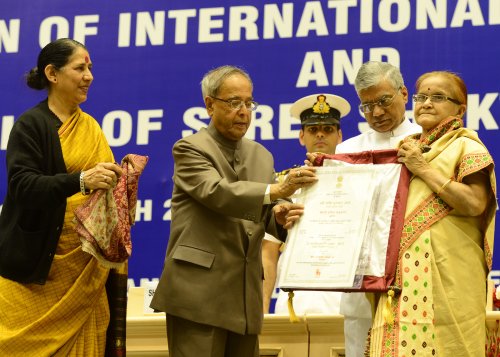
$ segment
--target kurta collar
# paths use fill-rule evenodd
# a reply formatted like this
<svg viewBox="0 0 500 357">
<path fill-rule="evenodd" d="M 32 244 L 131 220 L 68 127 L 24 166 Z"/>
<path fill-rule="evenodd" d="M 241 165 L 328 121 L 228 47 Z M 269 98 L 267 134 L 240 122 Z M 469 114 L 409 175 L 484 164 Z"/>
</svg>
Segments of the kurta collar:
<svg viewBox="0 0 500 357">
<path fill-rule="evenodd" d="M 401 124 L 393 130 L 386 132 L 378 132 L 372 129 L 376 136 L 380 138 L 387 138 L 396 137 L 404 135 L 410 131 L 411 131 L 412 124 L 409 120 L 409 119 L 405 118 Z"/>
<path fill-rule="evenodd" d="M 207 128 L 207 129 L 209 133 L 217 142 L 226 147 L 232 149 L 239 149 L 241 145 L 242 140 L 235 141 L 225 138 L 215 127 L 215 126 L 211 120 Z"/>
<path fill-rule="evenodd" d="M 405 118 L 401 124 L 389 133 L 393 134 L 390 136 L 399 136 L 404 135 L 411 130 L 412 124 L 409 120 L 410 119 Z"/>
</svg>

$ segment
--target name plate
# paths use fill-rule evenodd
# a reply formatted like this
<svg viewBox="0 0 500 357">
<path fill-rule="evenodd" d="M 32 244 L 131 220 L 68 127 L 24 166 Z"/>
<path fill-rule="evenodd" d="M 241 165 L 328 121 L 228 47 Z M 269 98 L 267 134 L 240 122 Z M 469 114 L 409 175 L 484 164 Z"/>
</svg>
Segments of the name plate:
<svg viewBox="0 0 500 357">
<path fill-rule="evenodd" d="M 144 286 L 144 313 L 146 314 L 150 314 L 154 313 L 154 309 L 150 308 L 150 304 L 154 295 L 156 288 L 158 284 L 158 281 L 149 281 L 151 282 L 147 282 Z"/>
</svg>

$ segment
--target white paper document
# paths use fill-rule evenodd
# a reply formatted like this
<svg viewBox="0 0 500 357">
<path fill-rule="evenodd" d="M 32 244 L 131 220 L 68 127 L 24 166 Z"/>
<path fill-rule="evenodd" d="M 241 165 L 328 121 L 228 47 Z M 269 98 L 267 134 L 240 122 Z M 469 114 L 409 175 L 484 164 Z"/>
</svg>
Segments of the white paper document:
<svg viewBox="0 0 500 357">
<path fill-rule="evenodd" d="M 382 183 L 387 177 L 385 171 L 390 170 L 399 178 L 400 165 L 384 165 L 358 164 L 354 165 L 338 162 L 332 166 L 317 167 L 318 182 L 301 192 L 296 201 L 305 205 L 304 214 L 290 231 L 283 259 L 283 265 L 279 283 L 279 288 L 290 289 L 343 289 L 358 288 L 363 274 L 371 273 L 384 274 L 384 267 L 387 239 L 380 250 L 379 245 L 372 242 L 373 232 L 379 226 L 390 226 L 391 211 L 396 193 L 395 189 L 384 192 Z M 369 262 L 373 249 L 377 250 L 376 256 L 380 256 L 381 261 Z M 392 198 L 391 205 L 383 205 L 387 198 Z M 381 214 L 377 215 L 377 210 L 381 210 Z M 382 232 L 388 237 L 389 232 Z"/>
</svg>

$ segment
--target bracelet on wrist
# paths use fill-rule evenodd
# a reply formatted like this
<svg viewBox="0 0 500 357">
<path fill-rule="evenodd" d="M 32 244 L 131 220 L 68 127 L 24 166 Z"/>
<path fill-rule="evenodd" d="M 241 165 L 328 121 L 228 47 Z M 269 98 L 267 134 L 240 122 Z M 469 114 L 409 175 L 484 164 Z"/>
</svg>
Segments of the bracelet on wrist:
<svg viewBox="0 0 500 357">
<path fill-rule="evenodd" d="M 79 178 L 80 190 L 81 194 L 84 195 L 88 195 L 90 192 L 90 190 L 87 190 L 85 187 L 84 178 L 85 174 L 84 171 L 81 171 Z"/>
<path fill-rule="evenodd" d="M 440 195 L 452 181 L 451 177 L 450 179 L 449 179 L 440 187 L 436 193 L 438 195 Z"/>
</svg>

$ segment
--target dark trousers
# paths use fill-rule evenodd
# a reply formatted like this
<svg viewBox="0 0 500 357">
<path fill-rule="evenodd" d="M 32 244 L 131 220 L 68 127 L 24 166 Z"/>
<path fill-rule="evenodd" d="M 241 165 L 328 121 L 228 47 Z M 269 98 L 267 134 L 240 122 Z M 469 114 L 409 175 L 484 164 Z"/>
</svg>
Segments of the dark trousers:
<svg viewBox="0 0 500 357">
<path fill-rule="evenodd" d="M 167 334 L 169 353 L 169 357 L 259 357 L 259 350 L 258 335 L 241 335 L 224 329 L 187 320 L 182 318 L 167 314 L 166 316 L 167 326 Z"/>
</svg>

